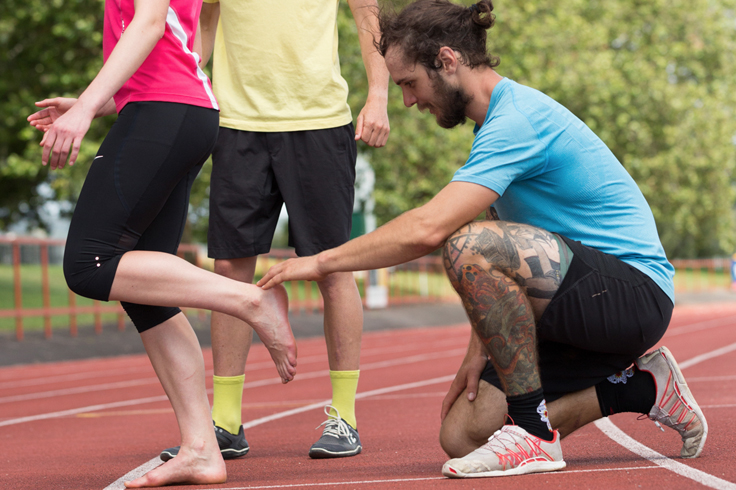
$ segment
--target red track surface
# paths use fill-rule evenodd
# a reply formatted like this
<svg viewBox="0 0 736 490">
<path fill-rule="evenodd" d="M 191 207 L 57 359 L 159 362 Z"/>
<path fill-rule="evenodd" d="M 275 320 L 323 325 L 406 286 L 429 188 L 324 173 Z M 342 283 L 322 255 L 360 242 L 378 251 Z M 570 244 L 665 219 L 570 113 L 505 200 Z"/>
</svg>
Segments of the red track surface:
<svg viewBox="0 0 736 490">
<path fill-rule="evenodd" d="M 357 416 L 364 450 L 358 457 L 339 460 L 310 460 L 305 453 L 321 432 L 313 430 L 325 419 L 321 407 L 331 395 L 323 339 L 299 341 L 299 373 L 295 381 L 282 387 L 266 351 L 259 345 L 252 350 L 246 375 L 243 411 L 251 452 L 246 458 L 227 462 L 228 483 L 201 488 L 233 489 L 258 488 L 313 488 L 360 489 L 491 488 L 497 489 L 542 488 L 711 488 L 736 489 L 736 466 L 733 462 L 735 421 L 730 415 L 736 406 L 736 305 L 678 306 L 671 326 L 663 341 L 677 358 L 693 392 L 708 419 L 710 430 L 702 457 L 696 460 L 679 459 L 680 439 L 670 428 L 663 433 L 648 421 L 637 421 L 633 414 L 621 414 L 583 428 L 562 442 L 567 468 L 562 472 L 492 479 L 444 480 L 439 471 L 446 458 L 438 443 L 440 403 L 463 356 L 470 329 L 463 325 L 364 334 Z M 0 489 L 89 489 L 122 488 L 122 477 L 154 459 L 161 449 L 178 444 L 178 430 L 170 407 L 145 355 L 7 368 L 0 369 Z M 634 440 L 660 454 L 647 456 Z M 205 361 L 211 369 L 211 353 L 205 350 Z M 621 429 L 611 438 L 603 433 Z"/>
</svg>

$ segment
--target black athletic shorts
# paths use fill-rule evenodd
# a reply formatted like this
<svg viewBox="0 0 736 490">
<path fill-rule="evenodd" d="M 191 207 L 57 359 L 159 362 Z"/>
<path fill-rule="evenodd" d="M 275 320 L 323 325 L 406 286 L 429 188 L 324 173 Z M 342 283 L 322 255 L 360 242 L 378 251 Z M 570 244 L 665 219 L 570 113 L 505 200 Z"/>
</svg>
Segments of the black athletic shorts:
<svg viewBox="0 0 736 490">
<path fill-rule="evenodd" d="M 83 296 L 107 302 L 121 256 L 130 250 L 144 250 L 176 254 L 187 218 L 190 190 L 194 180 L 210 153 L 217 137 L 219 114 L 217 110 L 179 103 L 163 102 L 131 102 L 124 107 L 103 142 L 88 172 L 71 221 L 64 256 L 64 274 L 70 289 Z M 120 302 L 140 333 L 162 323 L 180 312 L 179 308 L 144 305 Z"/>
<path fill-rule="evenodd" d="M 355 169 L 357 152 L 353 124 L 340 127 L 317 130 L 285 132 L 253 132 L 221 128 L 213 154 L 213 167 L 211 176 L 208 241 L 208 255 L 216 259 L 231 259 L 255 256 L 269 251 L 283 202 L 289 215 L 289 243 L 299 256 L 313 255 L 346 242 L 350 235 L 354 197 Z"/>
<path fill-rule="evenodd" d="M 627 368 L 662 338 L 669 324 L 674 304 L 655 282 L 644 273 L 613 256 L 583 245 L 579 242 L 562 237 L 574 254 L 569 269 L 556 293 L 537 324 L 538 355 L 542 385 L 547 403 L 567 394 L 591 387 L 611 375 Z M 501 383 L 492 365 L 488 362 L 481 378 L 502 390 Z"/>
</svg>

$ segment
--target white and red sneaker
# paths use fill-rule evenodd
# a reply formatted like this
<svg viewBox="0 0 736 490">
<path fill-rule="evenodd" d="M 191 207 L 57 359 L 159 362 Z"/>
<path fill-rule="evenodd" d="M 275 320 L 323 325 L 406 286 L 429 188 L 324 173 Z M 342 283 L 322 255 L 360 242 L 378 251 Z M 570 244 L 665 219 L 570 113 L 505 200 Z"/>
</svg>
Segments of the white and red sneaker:
<svg viewBox="0 0 736 490">
<path fill-rule="evenodd" d="M 697 458 L 701 453 L 707 437 L 708 428 L 706 419 L 690 391 L 688 386 L 671 352 L 665 346 L 645 355 L 635 361 L 636 366 L 642 371 L 648 372 L 654 377 L 656 388 L 656 400 L 648 416 L 652 420 L 672 428 L 679 432 L 683 443 L 680 455 L 684 458 Z"/>
<path fill-rule="evenodd" d="M 465 478 L 488 477 L 520 475 L 530 473 L 554 471 L 565 468 L 566 464 L 562 458 L 559 432 L 554 430 L 554 438 L 551 443 L 530 434 L 523 428 L 513 425 L 505 425 L 490 437 L 487 443 L 464 457 L 452 459 L 446 462 L 442 469 L 443 475 L 452 478 Z"/>
</svg>

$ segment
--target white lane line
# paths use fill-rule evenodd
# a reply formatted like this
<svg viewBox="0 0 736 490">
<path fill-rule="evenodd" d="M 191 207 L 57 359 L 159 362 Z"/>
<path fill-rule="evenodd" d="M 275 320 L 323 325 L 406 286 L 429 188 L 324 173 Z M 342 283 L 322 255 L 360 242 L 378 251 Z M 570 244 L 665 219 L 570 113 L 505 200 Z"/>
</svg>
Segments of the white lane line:
<svg viewBox="0 0 736 490">
<path fill-rule="evenodd" d="M 727 381 L 731 381 L 736 380 L 736 375 L 728 375 L 726 376 L 719 376 L 697 377 L 688 377 L 687 380 L 688 385 L 690 385 L 694 382 L 712 382 L 719 381 L 717 382 Z"/>
<path fill-rule="evenodd" d="M 57 390 L 53 390 L 0 397 L 0 404 L 21 401 L 112 389 L 116 389 L 129 386 L 157 383 L 158 379 L 154 377 L 146 377 L 133 380 L 82 386 Z M 70 381 L 136 372 L 145 371 L 149 374 L 154 374 L 152 367 L 149 365 L 142 368 L 135 368 L 124 370 L 95 372 L 86 372 L 48 377 L 44 380 L 38 379 L 0 383 L 0 389 L 34 385 L 55 384 L 65 381 Z M 399 352 L 406 353 L 406 346 L 395 346 L 383 348 L 366 349 L 361 352 L 363 358 L 370 355 L 384 354 Z M 428 344 L 424 350 L 436 348 L 447 349 L 451 347 L 457 348 L 449 351 L 442 351 L 453 355 L 458 352 L 457 347 L 466 350 L 467 341 L 463 340 L 463 344 L 452 345 L 445 341 Z M 247 365 L 246 375 L 251 375 L 256 371 L 262 369 L 272 369 L 274 365 L 272 361 L 255 363 Z M 299 365 L 303 367 L 307 364 L 324 362 L 325 354 L 299 358 Z M 308 379 L 319 376 L 312 373 L 305 373 L 299 377 Z M 204 375 L 208 377 L 213 374 L 213 370 L 207 370 Z M 363 367 L 371 368 L 372 363 L 364 363 Z M 264 384 L 273 384 L 271 378 Z M 253 386 L 264 386 L 263 382 Z M 328 371 L 319 371 L 320 374 Z"/>
<path fill-rule="evenodd" d="M 729 315 L 705 321 L 693 323 L 670 329 L 667 332 L 667 337 L 675 336 L 693 332 L 700 331 L 721 326 L 725 326 L 736 323 L 732 313 Z"/>
<path fill-rule="evenodd" d="M 0 382 L 0 389 L 5 389 L 37 385 L 56 384 L 63 382 L 92 378 L 110 376 L 116 376 L 126 374 L 144 372 L 148 374 L 155 374 L 150 364 L 146 367 L 101 371 L 83 372 L 30 379 L 4 382 Z"/>
<path fill-rule="evenodd" d="M 364 485 L 369 484 L 373 485 L 380 484 L 397 483 L 423 481 L 440 480 L 447 479 L 444 477 L 424 477 L 420 478 L 406 478 L 396 479 L 374 480 L 355 481 L 335 482 L 305 483 L 281 485 L 250 486 L 246 487 L 222 487 L 219 489 L 212 489 L 215 490 L 253 490 L 287 488 L 322 487 L 336 486 L 353 485 Z"/>
<path fill-rule="evenodd" d="M 46 398 L 92 392 L 133 387 L 134 386 L 140 386 L 148 384 L 155 384 L 159 382 L 157 377 L 148 378 L 95 385 L 91 385 L 41 392 L 30 393 L 12 396 L 0 397 L 0 404 Z"/>
<path fill-rule="evenodd" d="M 410 383 L 358 393 L 355 399 L 360 399 L 376 395 L 380 395 L 392 392 L 405 390 L 453 381 L 455 374 L 418 382 Z M 329 399 L 294 409 L 274 414 L 254 420 L 243 425 L 244 429 L 248 429 L 262 424 L 318 408 L 322 408 L 332 401 Z M 129 481 L 140 477 L 163 463 L 158 456 L 129 472 L 105 488 L 104 490 L 124 490 L 124 481 Z"/>
<path fill-rule="evenodd" d="M 450 480 L 449 478 L 441 477 L 424 477 L 420 478 L 403 478 L 376 480 L 333 482 L 307 483 L 279 485 L 251 486 L 243 487 L 226 487 L 214 488 L 211 490 L 259 490 L 283 488 L 294 488 L 307 487 L 370 484 L 395 483 L 420 481 L 443 480 Z M 568 470 L 553 472 L 530 474 L 525 476 L 525 478 L 538 477 L 544 477 L 546 478 L 557 475 L 564 475 L 574 473 L 585 473 L 615 471 L 630 471 L 639 470 L 662 469 L 656 466 L 643 466 L 641 467 L 631 467 L 600 469 L 578 470 Z"/>
<path fill-rule="evenodd" d="M 719 478 L 712 475 L 679 462 L 672 460 L 640 443 L 621 430 L 607 418 L 603 418 L 593 422 L 601 431 L 611 439 L 628 450 L 653 463 L 708 487 L 721 490 L 736 490 L 736 484 Z M 683 369 L 731 352 L 736 350 L 736 343 L 692 358 L 679 364 L 680 368 Z"/>
<path fill-rule="evenodd" d="M 732 344 L 701 355 L 695 357 L 686 361 L 679 363 L 680 369 L 685 369 L 692 366 L 700 363 L 726 354 L 731 352 L 736 351 L 736 343 Z"/>
<path fill-rule="evenodd" d="M 607 436 L 631 452 L 655 464 L 675 473 L 708 487 L 721 490 L 736 490 L 736 484 L 719 478 L 707 473 L 671 459 L 653 450 L 633 439 L 616 426 L 607 418 L 596 420 L 595 425 Z"/>
<path fill-rule="evenodd" d="M 1 421 L 0 427 L 41 420 L 63 417 L 80 413 L 102 410 L 110 408 L 114 408 L 134 405 L 150 403 L 169 400 L 165 395 L 152 397 L 95 405 L 55 412 L 47 413 Z"/>
<path fill-rule="evenodd" d="M 73 409 L 5 420 L 0 422 L 0 427 L 35 421 L 62 417 L 87 412 L 134 405 L 138 402 L 142 404 L 168 400 L 165 395 L 95 405 Z M 360 369 L 364 371 L 405 364 L 415 363 L 465 354 L 466 348 L 442 352 L 413 356 L 386 361 L 364 364 Z M 281 384 L 280 378 L 269 378 L 245 383 L 244 389 L 272 385 Z M 329 376 L 329 369 L 299 375 L 300 380 Z M 211 395 L 212 390 L 206 392 Z"/>
<path fill-rule="evenodd" d="M 0 404 L 69 395 L 107 390 L 117 389 L 158 383 L 158 377 L 141 379 L 71 388 L 4 397 L 0 397 Z M 451 350 L 429 354 L 425 354 L 371 363 L 364 363 L 361 368 L 363 371 L 419 362 L 429 360 L 462 355 L 466 352 L 465 348 Z M 261 380 L 253 381 L 245 384 L 244 389 L 282 383 L 280 378 L 269 378 Z M 300 380 L 317 378 L 329 375 L 329 370 L 320 370 L 297 375 Z"/>
</svg>

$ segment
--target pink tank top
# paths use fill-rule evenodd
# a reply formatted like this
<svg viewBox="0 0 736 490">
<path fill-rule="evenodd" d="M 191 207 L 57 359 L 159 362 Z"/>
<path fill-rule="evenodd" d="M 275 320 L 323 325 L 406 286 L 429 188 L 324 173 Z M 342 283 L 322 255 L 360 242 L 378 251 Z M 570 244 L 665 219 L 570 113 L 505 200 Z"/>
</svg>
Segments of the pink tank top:
<svg viewBox="0 0 736 490">
<path fill-rule="evenodd" d="M 199 56 L 193 52 L 194 40 L 201 8 L 202 0 L 170 0 L 166 22 L 166 32 L 139 68 L 114 96 L 117 113 L 129 102 L 146 101 L 177 102 L 219 110 L 209 79 L 198 66 Z M 134 0 L 105 0 L 105 20 L 103 34 L 103 52 L 105 63 L 135 14 Z"/>
</svg>

